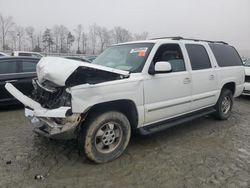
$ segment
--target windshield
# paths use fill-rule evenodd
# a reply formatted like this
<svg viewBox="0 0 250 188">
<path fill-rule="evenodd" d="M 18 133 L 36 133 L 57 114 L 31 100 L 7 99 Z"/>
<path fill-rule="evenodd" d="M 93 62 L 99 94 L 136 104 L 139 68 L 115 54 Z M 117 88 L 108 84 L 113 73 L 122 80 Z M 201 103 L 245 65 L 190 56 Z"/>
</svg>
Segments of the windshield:
<svg viewBox="0 0 250 188">
<path fill-rule="evenodd" d="M 113 46 L 107 49 L 93 61 L 93 64 L 96 64 L 113 68 L 128 71 L 133 73 L 140 72 L 142 71 L 143 67 L 148 56 L 154 44 L 152 43 L 136 43 L 132 44 L 128 44 Z"/>
<path fill-rule="evenodd" d="M 249 59 L 245 61 L 244 66 L 250 67 L 250 59 Z"/>
</svg>

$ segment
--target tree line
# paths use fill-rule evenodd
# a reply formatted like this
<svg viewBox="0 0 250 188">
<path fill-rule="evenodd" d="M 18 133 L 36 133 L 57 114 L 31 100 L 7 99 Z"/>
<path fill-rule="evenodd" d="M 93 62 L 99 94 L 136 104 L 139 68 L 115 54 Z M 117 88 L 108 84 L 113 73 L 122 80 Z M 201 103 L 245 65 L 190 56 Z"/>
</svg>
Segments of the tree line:
<svg viewBox="0 0 250 188">
<path fill-rule="evenodd" d="M 88 54 L 98 54 L 104 50 L 108 46 L 113 44 L 135 40 L 145 40 L 148 36 L 148 32 L 136 33 L 132 33 L 128 30 L 120 26 L 116 26 L 111 29 L 106 28 L 105 26 L 101 26 L 97 24 L 93 24 L 86 28 L 81 24 L 77 25 L 75 29 L 71 30 L 63 25 L 55 25 L 51 28 L 47 28 L 43 31 L 37 30 L 32 26 L 24 27 L 17 25 L 14 21 L 12 17 L 4 17 L 0 12 L 0 49 L 3 51 L 12 51 L 19 50 L 40 52 L 59 53 L 65 53 Z"/>
</svg>

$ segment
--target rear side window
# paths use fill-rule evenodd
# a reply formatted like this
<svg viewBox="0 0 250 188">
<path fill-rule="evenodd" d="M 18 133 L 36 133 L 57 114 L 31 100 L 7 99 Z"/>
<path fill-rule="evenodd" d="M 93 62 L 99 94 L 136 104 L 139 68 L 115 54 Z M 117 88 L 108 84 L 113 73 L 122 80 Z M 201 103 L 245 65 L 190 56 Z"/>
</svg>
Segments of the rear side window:
<svg viewBox="0 0 250 188">
<path fill-rule="evenodd" d="M 31 61 L 23 60 L 22 65 L 22 72 L 36 72 L 36 66 L 37 62 L 33 61 Z"/>
<path fill-rule="evenodd" d="M 232 46 L 220 44 L 209 44 L 210 47 L 216 59 L 219 66 L 221 67 L 232 66 L 236 66 L 243 65 L 240 57 L 236 50 Z"/>
<path fill-rule="evenodd" d="M 19 56 L 32 56 L 32 54 L 28 53 L 19 53 Z"/>
<path fill-rule="evenodd" d="M 0 74 L 3 74 L 16 73 L 16 69 L 17 69 L 16 65 L 16 61 L 2 61 L 4 62 L 0 62 Z"/>
<path fill-rule="evenodd" d="M 185 45 L 188 53 L 191 64 L 192 70 L 198 70 L 207 69 L 211 68 L 211 63 L 208 55 L 206 50 L 202 45 L 192 44 L 187 44 Z"/>
</svg>

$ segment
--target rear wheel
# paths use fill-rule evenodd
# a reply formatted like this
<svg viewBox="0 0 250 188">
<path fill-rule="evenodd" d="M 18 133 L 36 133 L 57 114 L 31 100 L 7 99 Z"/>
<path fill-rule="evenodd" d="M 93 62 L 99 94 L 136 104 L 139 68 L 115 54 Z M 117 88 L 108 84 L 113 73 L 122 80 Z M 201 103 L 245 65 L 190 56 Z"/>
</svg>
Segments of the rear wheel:
<svg viewBox="0 0 250 188">
<path fill-rule="evenodd" d="M 88 121 L 83 125 L 82 130 L 78 138 L 84 142 L 80 143 L 80 148 L 83 149 L 87 157 L 91 160 L 97 163 L 102 163 L 111 161 L 119 157 L 123 152 L 126 148 L 129 142 L 130 138 L 131 131 L 130 124 L 126 116 L 118 111 L 113 111 L 92 115 Z"/>
<path fill-rule="evenodd" d="M 231 90 L 227 89 L 223 89 L 215 107 L 216 111 L 215 114 L 214 114 L 217 119 L 224 120 L 228 119 L 230 116 L 233 104 L 233 95 Z"/>
</svg>

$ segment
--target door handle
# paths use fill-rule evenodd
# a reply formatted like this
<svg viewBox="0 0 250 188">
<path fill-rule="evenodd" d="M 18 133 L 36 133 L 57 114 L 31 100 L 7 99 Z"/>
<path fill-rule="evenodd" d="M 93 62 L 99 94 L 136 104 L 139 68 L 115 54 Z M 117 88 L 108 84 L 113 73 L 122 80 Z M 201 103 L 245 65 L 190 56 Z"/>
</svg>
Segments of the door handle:
<svg viewBox="0 0 250 188">
<path fill-rule="evenodd" d="M 210 75 L 209 78 L 209 80 L 214 80 L 215 76 L 214 75 Z"/>
<path fill-rule="evenodd" d="M 188 84 L 191 83 L 191 79 L 189 78 L 185 78 L 183 82 L 184 84 Z"/>
<path fill-rule="evenodd" d="M 5 81 L 7 83 L 11 83 L 19 81 L 17 80 L 9 80 Z"/>
</svg>

